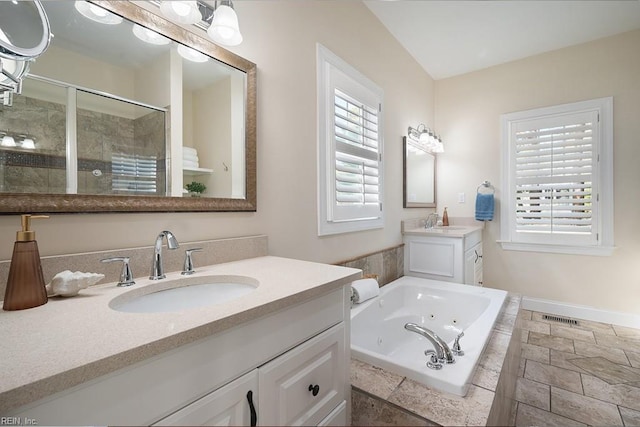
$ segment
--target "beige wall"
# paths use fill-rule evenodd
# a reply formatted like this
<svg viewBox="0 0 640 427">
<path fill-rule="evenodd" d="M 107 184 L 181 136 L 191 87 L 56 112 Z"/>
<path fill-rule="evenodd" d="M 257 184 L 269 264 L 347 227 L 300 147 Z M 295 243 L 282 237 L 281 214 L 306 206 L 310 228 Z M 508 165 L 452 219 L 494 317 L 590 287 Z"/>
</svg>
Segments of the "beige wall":
<svg viewBox="0 0 640 427">
<path fill-rule="evenodd" d="M 235 3 L 244 37 L 243 44 L 232 50 L 258 64 L 258 211 L 254 213 L 187 213 L 54 215 L 49 220 L 33 221 L 42 256 L 113 248 L 151 245 L 159 231 L 169 228 L 181 241 L 188 241 L 263 233 L 269 235 L 270 254 L 327 262 L 336 262 L 396 245 L 401 242 L 400 219 L 424 214 L 424 210 L 402 210 L 402 135 L 406 133 L 407 126 L 433 122 L 433 81 L 401 47 L 361 2 L 329 1 L 299 2 L 254 0 Z M 384 229 L 323 238 L 316 237 L 316 42 L 320 42 L 353 65 L 385 90 L 385 167 L 386 193 L 384 197 L 386 216 Z M 20 219 L 16 216 L 0 216 L 0 259 L 9 259 Z M 144 276 L 148 272 L 135 272 Z"/>
<path fill-rule="evenodd" d="M 581 256 L 505 251 L 495 242 L 499 239 L 499 216 L 489 223 L 484 235 L 484 251 L 485 284 L 530 296 L 617 311 L 640 314 L 640 233 L 637 226 L 640 208 L 640 166 L 640 145 L 638 141 L 640 129 L 640 30 L 629 33 L 525 59 L 465 75 L 436 82 L 436 129 L 441 132 L 446 145 L 446 152 L 438 157 L 438 207 L 448 206 L 450 216 L 473 216 L 476 187 L 485 179 L 495 184 L 500 200 L 500 114 L 540 107 L 608 96 L 614 97 L 614 121 L 615 253 L 609 257 Z M 466 193 L 466 204 L 457 204 L 457 198 L 460 192 Z"/>
</svg>

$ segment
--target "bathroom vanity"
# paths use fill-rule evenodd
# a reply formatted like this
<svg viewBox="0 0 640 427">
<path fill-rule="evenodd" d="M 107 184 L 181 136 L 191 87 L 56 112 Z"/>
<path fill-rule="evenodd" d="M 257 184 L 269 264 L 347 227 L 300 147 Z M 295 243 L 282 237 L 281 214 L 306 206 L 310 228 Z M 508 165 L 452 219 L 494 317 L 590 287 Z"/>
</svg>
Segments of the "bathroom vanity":
<svg viewBox="0 0 640 427">
<path fill-rule="evenodd" d="M 119 288 L 113 283 L 91 287 L 76 298 L 56 299 L 37 309 L 0 313 L 2 347 L 1 356 L 0 413 L 44 425 L 110 425 L 347 425 L 350 419 L 349 341 L 349 284 L 361 275 L 361 270 L 268 256 L 203 267 L 188 279 L 249 276 L 258 284 L 254 291 L 227 302 L 184 310 L 150 313 L 117 311 L 112 308 L 114 302 L 144 294 L 149 288 L 180 279 L 180 273 L 169 273 L 164 281 L 140 280 L 131 288 Z"/>
<path fill-rule="evenodd" d="M 405 275 L 482 286 L 483 282 L 482 247 L 482 226 L 455 226 L 427 228 L 414 226 L 403 226 L 403 240 L 405 244 Z"/>
</svg>

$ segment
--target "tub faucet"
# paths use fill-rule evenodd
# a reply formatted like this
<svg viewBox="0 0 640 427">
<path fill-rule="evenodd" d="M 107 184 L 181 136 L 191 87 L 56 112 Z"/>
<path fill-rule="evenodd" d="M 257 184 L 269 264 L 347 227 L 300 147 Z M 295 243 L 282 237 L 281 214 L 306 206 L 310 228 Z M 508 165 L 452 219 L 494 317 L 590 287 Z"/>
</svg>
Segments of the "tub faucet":
<svg viewBox="0 0 640 427">
<path fill-rule="evenodd" d="M 432 356 L 432 364 L 437 358 L 437 362 L 450 364 L 455 362 L 453 354 L 447 344 L 435 333 L 429 329 L 420 326 L 414 323 L 408 323 L 404 326 L 406 330 L 417 333 L 431 342 L 435 349 L 435 354 L 427 350 L 424 354 Z M 435 369 L 439 369 L 438 367 L 434 367 Z"/>
<path fill-rule="evenodd" d="M 149 279 L 154 280 L 164 279 L 166 276 L 163 270 L 162 251 L 162 247 L 163 239 L 166 237 L 168 249 L 177 249 L 179 246 L 178 242 L 174 235 L 169 231 L 163 231 L 157 236 L 154 249 L 154 254 L 152 266 L 152 270 Z"/>
<path fill-rule="evenodd" d="M 431 229 L 435 227 L 437 223 L 438 219 L 438 214 L 434 212 L 435 213 L 430 213 L 427 217 L 425 223 L 425 229 Z"/>
</svg>

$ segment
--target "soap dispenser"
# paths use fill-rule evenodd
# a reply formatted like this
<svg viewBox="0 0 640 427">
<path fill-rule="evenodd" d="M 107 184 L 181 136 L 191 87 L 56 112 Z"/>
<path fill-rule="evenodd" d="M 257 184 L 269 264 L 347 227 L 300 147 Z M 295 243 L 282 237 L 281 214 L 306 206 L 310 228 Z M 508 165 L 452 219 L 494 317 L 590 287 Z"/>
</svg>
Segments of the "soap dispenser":
<svg viewBox="0 0 640 427">
<path fill-rule="evenodd" d="M 446 208 L 445 206 L 442 218 L 442 222 L 443 226 L 449 226 L 449 219 L 447 210 L 447 206 Z"/>
<path fill-rule="evenodd" d="M 21 215 L 22 230 L 17 232 L 17 236 L 13 251 L 3 305 L 3 310 L 21 310 L 36 307 L 45 304 L 48 300 L 37 243 L 35 239 L 35 232 L 31 230 L 31 219 L 47 218 L 49 216 Z"/>
</svg>

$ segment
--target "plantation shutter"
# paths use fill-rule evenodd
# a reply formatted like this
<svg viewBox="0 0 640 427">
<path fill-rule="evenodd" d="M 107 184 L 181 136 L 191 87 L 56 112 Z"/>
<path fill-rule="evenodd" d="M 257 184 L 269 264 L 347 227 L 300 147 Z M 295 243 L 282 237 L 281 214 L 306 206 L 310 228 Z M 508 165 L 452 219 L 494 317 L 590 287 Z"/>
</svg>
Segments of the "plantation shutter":
<svg viewBox="0 0 640 427">
<path fill-rule="evenodd" d="M 334 88 L 333 140 L 335 152 L 335 169 L 333 175 L 333 203 L 329 204 L 331 210 L 330 217 L 332 221 L 344 221 L 363 220 L 381 217 L 381 151 L 378 127 L 379 111 L 379 104 L 367 105 L 337 88 Z"/>
<path fill-rule="evenodd" d="M 155 194 L 157 191 L 157 161 L 156 156 L 150 156 L 134 155 L 119 153 L 114 153 L 112 156 L 112 191 L 117 192 Z"/>
<path fill-rule="evenodd" d="M 597 179 L 598 111 L 588 111 L 547 117 L 542 117 L 514 123 L 511 128 L 510 142 L 515 145 L 512 161 L 512 178 L 515 204 L 514 229 L 519 241 L 540 242 L 552 242 L 562 244 L 595 244 L 597 240 Z"/>
</svg>

